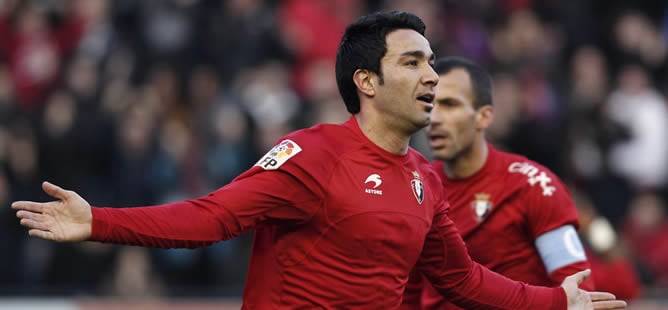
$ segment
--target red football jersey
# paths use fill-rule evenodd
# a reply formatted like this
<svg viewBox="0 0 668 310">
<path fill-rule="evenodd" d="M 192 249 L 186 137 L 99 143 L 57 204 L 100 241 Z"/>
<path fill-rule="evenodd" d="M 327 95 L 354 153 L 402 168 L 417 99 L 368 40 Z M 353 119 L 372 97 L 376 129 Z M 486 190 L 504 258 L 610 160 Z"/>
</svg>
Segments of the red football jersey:
<svg viewBox="0 0 668 310">
<path fill-rule="evenodd" d="M 540 286 L 558 286 L 567 275 L 589 268 L 589 264 L 586 260 L 573 263 L 558 269 L 549 275 L 535 245 L 535 240 L 544 233 L 566 225 L 578 226 L 578 218 L 576 209 L 566 189 L 559 179 L 550 170 L 522 156 L 501 151 L 488 144 L 488 157 L 483 167 L 472 176 L 462 179 L 450 179 L 445 174 L 442 161 L 434 161 L 432 165 L 440 176 L 450 205 L 449 216 L 455 224 L 466 244 L 470 255 L 473 260 L 491 269 L 512 279 Z M 423 309 L 460 309 L 446 301 L 443 297 L 425 283 L 426 288 L 422 298 Z M 593 290 L 593 282 L 589 278 L 580 288 Z"/>
<path fill-rule="evenodd" d="M 460 236 L 446 214 L 447 206 L 438 176 L 429 163 L 418 153 L 411 149 L 403 157 L 385 151 L 369 141 L 359 128 L 354 117 L 343 125 L 321 125 L 290 134 L 246 172 L 227 185 L 205 197 L 168 205 L 126 209 L 93 208 L 93 240 L 158 247 L 196 247 L 231 238 L 252 229 L 256 231 L 249 272 L 243 298 L 243 309 L 292 309 L 296 308 L 357 309 L 392 309 L 398 307 L 411 270 L 414 266 L 434 283 L 434 287 L 447 296 L 478 304 L 498 306 L 513 309 L 539 307 L 548 309 L 565 309 L 566 299 L 563 289 L 533 287 L 500 277 L 470 260 Z"/>
</svg>

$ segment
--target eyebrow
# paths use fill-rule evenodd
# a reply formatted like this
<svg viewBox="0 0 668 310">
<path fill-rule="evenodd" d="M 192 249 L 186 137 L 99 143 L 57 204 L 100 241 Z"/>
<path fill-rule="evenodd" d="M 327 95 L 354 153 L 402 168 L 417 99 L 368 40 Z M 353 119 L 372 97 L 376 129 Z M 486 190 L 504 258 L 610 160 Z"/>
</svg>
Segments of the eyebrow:
<svg viewBox="0 0 668 310">
<path fill-rule="evenodd" d="M 405 52 L 400 55 L 400 58 L 405 57 L 411 57 L 422 58 L 426 58 L 426 56 L 424 52 L 419 50 L 414 50 L 416 51 L 409 51 Z M 435 59 L 435 54 L 433 53 L 431 53 L 428 60 L 430 61 L 434 61 Z"/>
<path fill-rule="evenodd" d="M 456 103 L 457 104 L 461 103 L 460 99 L 459 99 L 455 97 L 446 97 L 444 98 L 436 99 L 435 101 L 440 104 L 452 103 Z"/>
</svg>

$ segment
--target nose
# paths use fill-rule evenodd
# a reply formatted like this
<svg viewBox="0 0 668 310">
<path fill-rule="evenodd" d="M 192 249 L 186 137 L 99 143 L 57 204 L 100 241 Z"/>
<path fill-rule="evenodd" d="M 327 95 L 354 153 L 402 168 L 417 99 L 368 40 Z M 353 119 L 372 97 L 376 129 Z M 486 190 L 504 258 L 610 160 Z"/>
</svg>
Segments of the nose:
<svg viewBox="0 0 668 310">
<path fill-rule="evenodd" d="M 434 71 L 433 67 L 429 65 L 430 66 L 426 66 L 427 68 L 423 76 L 423 83 L 428 85 L 435 86 L 438 84 L 439 78 L 438 74 Z"/>
<path fill-rule="evenodd" d="M 435 103 L 431 111 L 430 112 L 430 128 L 442 124 L 443 120 L 441 116 L 441 112 L 438 104 Z"/>
</svg>

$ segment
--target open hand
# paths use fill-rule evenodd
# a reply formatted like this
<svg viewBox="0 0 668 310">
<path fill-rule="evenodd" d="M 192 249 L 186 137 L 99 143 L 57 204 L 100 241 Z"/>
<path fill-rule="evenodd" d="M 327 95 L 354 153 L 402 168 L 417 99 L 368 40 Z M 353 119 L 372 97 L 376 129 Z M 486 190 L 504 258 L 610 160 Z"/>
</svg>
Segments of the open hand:
<svg viewBox="0 0 668 310">
<path fill-rule="evenodd" d="M 17 201 L 12 204 L 12 208 L 17 210 L 16 216 L 20 219 L 20 224 L 30 229 L 28 230 L 30 236 L 60 242 L 70 242 L 86 240 L 91 236 L 92 226 L 92 214 L 90 205 L 81 197 L 75 192 L 63 189 L 55 185 L 48 182 L 43 182 L 42 187 L 45 192 L 58 200 L 49 202 L 42 203 L 29 201 Z"/>
<path fill-rule="evenodd" d="M 591 271 L 588 269 L 574 274 L 564 279 L 563 283 L 561 285 L 564 289 L 566 293 L 568 302 L 568 309 L 571 310 L 598 309 L 602 310 L 613 309 L 626 309 L 626 302 L 621 300 L 616 300 L 616 297 L 612 294 L 605 292 L 590 292 L 582 290 L 578 287 L 586 278 L 590 276 Z"/>
</svg>

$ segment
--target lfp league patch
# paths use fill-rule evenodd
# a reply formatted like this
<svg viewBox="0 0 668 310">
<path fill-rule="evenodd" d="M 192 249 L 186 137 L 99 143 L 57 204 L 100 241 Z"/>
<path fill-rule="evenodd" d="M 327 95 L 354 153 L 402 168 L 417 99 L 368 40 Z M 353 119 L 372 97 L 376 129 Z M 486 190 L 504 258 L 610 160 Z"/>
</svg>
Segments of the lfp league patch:
<svg viewBox="0 0 668 310">
<path fill-rule="evenodd" d="M 276 170 L 289 159 L 297 154 L 302 151 L 301 147 L 292 140 L 287 139 L 282 141 L 271 149 L 268 153 L 261 158 L 254 166 L 259 166 L 266 170 Z"/>
</svg>

